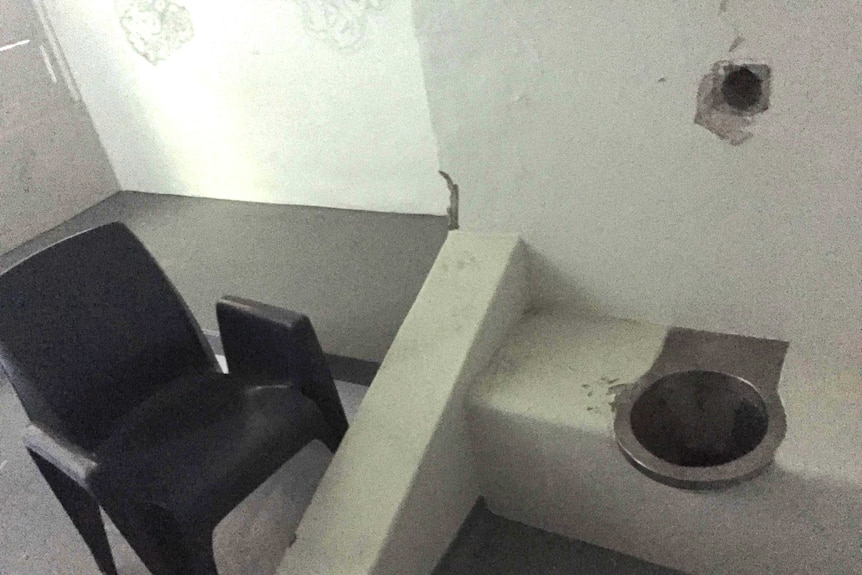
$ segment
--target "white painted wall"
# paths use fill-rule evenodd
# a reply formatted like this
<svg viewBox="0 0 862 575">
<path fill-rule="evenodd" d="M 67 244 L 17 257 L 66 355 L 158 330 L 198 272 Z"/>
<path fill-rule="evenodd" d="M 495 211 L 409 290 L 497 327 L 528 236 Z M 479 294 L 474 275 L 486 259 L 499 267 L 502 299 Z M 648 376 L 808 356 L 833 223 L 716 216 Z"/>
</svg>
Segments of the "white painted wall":
<svg viewBox="0 0 862 575">
<path fill-rule="evenodd" d="M 306 30 L 299 0 L 256 0 L 250 3 L 221 0 L 177 0 L 190 12 L 196 36 L 166 60 L 154 65 L 132 50 L 120 26 L 114 0 L 44 0 L 83 95 L 123 189 L 252 201 L 415 213 L 444 214 L 449 192 L 437 172 L 436 146 L 431 127 L 409 4 L 406 0 L 340 0 L 326 3 L 365 12 L 367 26 L 363 40 L 351 48 L 339 50 Z M 322 5 L 318 0 L 306 0 L 306 5 Z"/>
<path fill-rule="evenodd" d="M 669 0 L 622 1 L 502 0 L 414 1 L 414 15 L 441 166 L 460 185 L 462 229 L 520 233 L 533 252 L 535 281 L 540 300 L 572 302 L 616 316 L 647 319 L 656 323 L 778 337 L 819 346 L 825 354 L 839 351 L 859 364 L 859 332 L 862 316 L 862 3 L 846 0 L 826 3 L 800 0 L 682 2 Z M 714 62 L 731 57 L 761 60 L 772 67 L 772 106 L 753 125 L 754 138 L 734 147 L 693 122 L 698 84 Z M 737 35 L 744 40 L 730 55 L 729 50 Z"/>
</svg>

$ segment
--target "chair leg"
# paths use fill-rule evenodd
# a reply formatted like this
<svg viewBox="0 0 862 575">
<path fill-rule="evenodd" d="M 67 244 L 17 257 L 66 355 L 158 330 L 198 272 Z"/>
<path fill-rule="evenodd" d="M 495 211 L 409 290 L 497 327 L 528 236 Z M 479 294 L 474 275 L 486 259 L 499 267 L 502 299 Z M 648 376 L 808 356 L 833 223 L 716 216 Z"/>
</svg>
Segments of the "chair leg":
<svg viewBox="0 0 862 575">
<path fill-rule="evenodd" d="M 192 575 L 218 575 L 214 557 L 214 551 L 212 543 L 212 537 L 210 533 L 210 537 L 204 539 L 190 549 L 190 569 L 189 573 Z"/>
<path fill-rule="evenodd" d="M 118 575 L 106 534 L 103 521 L 98 504 L 88 492 L 59 470 L 50 463 L 34 452 L 30 451 L 30 455 L 57 498 L 81 535 L 91 552 L 101 572 L 106 575 Z"/>
<path fill-rule="evenodd" d="M 108 509 L 108 513 L 112 518 L 120 531 L 145 565 L 155 575 L 218 575 L 212 545 L 212 531 L 189 533 L 180 528 L 179 524 L 164 510 L 153 506 L 137 506 L 133 508 L 123 504 L 123 510 Z"/>
</svg>

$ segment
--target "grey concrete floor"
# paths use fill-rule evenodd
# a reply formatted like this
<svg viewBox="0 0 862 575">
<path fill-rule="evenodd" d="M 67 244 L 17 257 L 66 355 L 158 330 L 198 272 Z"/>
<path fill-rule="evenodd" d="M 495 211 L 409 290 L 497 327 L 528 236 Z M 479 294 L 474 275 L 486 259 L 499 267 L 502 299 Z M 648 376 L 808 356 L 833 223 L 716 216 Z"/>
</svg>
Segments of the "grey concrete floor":
<svg viewBox="0 0 862 575">
<path fill-rule="evenodd" d="M 675 575 L 684 575 L 679 572 L 655 565 L 612 551 L 570 539 L 494 515 L 480 499 L 465 521 L 446 555 L 440 562 L 432 575 Z"/>
<path fill-rule="evenodd" d="M 243 202 L 132 192 L 120 192 L 24 245 L 0 255 L 0 271 L 45 246 L 78 231 L 115 220 L 125 223 L 143 242 L 169 276 L 204 329 L 216 330 L 215 303 L 223 294 L 246 297 L 305 313 L 310 317 L 325 352 L 380 363 L 418 293 L 448 233 L 446 217 L 398 214 Z"/>
</svg>

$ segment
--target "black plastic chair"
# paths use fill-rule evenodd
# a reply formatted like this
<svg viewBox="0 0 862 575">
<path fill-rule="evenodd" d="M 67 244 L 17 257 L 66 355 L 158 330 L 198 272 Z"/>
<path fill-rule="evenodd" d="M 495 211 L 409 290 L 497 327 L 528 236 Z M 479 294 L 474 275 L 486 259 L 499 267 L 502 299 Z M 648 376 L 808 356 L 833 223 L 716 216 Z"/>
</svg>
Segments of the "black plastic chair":
<svg viewBox="0 0 862 575">
<path fill-rule="evenodd" d="M 0 275 L 0 369 L 12 383 L 30 419 L 24 440 L 29 453 L 88 545 L 102 573 L 117 575 L 98 506 L 102 507 L 154 575 L 216 575 L 211 536 L 218 521 L 307 443 L 317 438 L 335 452 L 347 428 L 345 414 L 312 325 L 307 316 L 246 300 L 227 297 L 217 303 L 217 315 L 230 374 L 223 374 L 186 305 L 147 250 L 124 225 L 113 223 L 75 235 L 39 252 Z"/>
</svg>

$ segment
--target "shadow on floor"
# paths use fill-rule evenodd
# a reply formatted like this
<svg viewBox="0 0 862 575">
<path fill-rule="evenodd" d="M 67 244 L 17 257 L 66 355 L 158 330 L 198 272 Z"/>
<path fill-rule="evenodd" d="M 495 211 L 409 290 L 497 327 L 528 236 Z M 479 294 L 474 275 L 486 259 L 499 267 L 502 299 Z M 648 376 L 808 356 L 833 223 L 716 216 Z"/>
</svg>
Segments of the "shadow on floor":
<svg viewBox="0 0 862 575">
<path fill-rule="evenodd" d="M 437 566 L 432 575 L 663 575 L 681 575 L 680 572 L 641 561 L 632 557 L 585 543 L 573 540 L 497 516 L 489 511 L 481 498 L 465 521 L 446 555 Z"/>
</svg>

